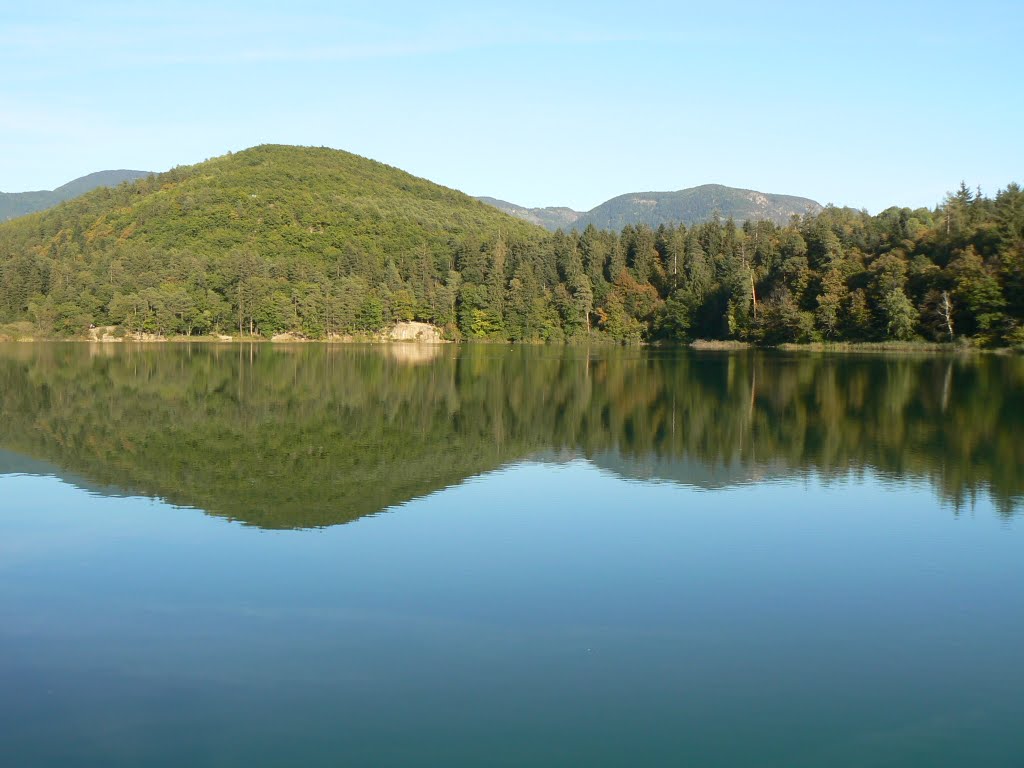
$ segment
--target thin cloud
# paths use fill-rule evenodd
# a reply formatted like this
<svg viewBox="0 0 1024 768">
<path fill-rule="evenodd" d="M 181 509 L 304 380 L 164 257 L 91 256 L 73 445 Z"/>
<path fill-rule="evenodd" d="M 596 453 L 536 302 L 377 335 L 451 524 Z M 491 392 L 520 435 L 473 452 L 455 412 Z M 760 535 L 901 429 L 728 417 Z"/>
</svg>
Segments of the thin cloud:
<svg viewBox="0 0 1024 768">
<path fill-rule="evenodd" d="M 74 60 L 76 68 L 117 65 L 322 62 L 399 58 L 449 54 L 464 51 L 539 45 L 593 45 L 640 41 L 646 37 L 636 31 L 604 29 L 583 24 L 573 27 L 550 27 L 501 17 L 436 21 L 417 29 L 396 30 L 379 24 L 341 18 L 291 16 L 257 20 L 171 18 L 154 27 L 153 20 L 121 19 L 100 31 L 83 37 L 72 22 L 7 24 L 0 32 L 0 58 L 24 63 L 34 61 L 43 66 Z"/>
</svg>

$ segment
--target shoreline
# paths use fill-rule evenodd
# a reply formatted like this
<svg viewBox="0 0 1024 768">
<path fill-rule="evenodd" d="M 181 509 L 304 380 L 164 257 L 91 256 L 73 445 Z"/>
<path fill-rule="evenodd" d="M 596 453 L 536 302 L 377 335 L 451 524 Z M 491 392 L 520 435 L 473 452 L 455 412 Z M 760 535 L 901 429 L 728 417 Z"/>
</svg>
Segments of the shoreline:
<svg viewBox="0 0 1024 768">
<path fill-rule="evenodd" d="M 149 335 L 138 337 L 128 336 L 93 338 L 79 336 L 71 337 L 0 336 L 0 344 L 36 344 L 69 343 L 102 346 L 133 345 L 194 344 L 229 345 L 248 344 L 285 346 L 290 345 L 322 345 L 327 346 L 357 344 L 367 345 L 432 347 L 474 345 L 548 346 L 637 346 L 655 349 L 690 349 L 700 352 L 768 351 L 829 354 L 951 354 L 958 355 L 991 354 L 1003 355 L 1024 354 L 1024 349 L 1012 347 L 983 348 L 964 344 L 927 342 L 833 342 L 787 343 L 776 345 L 765 345 L 733 340 L 695 340 L 688 342 L 660 342 L 633 344 L 620 344 L 610 340 L 586 340 L 556 342 L 528 342 L 484 339 L 462 340 L 410 338 L 397 338 L 386 335 L 347 336 L 324 339 L 313 339 L 283 333 L 280 337 L 211 335 L 160 337 Z"/>
</svg>

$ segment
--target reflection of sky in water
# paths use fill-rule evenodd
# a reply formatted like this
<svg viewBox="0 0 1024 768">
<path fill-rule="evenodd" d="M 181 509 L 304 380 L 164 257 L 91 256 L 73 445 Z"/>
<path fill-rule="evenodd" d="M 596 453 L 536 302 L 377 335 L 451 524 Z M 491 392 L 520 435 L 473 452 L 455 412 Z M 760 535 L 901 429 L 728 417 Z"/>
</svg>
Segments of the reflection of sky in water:
<svg viewBox="0 0 1024 768">
<path fill-rule="evenodd" d="M 0 680 L 0 743 L 17 764 L 462 765 L 667 764 L 788 766 L 1009 764 L 1024 751 L 1019 729 L 1024 671 L 1016 656 L 1024 635 L 1024 565 L 1020 524 L 1002 517 L 983 494 L 969 516 L 942 509 L 929 483 L 880 480 L 874 473 L 823 480 L 813 475 L 700 490 L 675 483 L 629 481 L 580 459 L 559 464 L 519 463 L 348 525 L 301 531 L 263 531 L 139 497 L 106 498 L 45 477 L 0 476 Z"/>
</svg>

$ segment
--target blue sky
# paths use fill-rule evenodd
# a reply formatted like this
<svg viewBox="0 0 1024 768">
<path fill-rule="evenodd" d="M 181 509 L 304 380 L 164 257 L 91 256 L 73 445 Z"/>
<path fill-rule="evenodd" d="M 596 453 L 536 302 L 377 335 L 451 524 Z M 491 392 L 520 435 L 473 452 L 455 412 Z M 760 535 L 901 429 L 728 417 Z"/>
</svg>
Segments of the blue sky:
<svg viewBox="0 0 1024 768">
<path fill-rule="evenodd" d="M 1019 2 L 769 3 L 720 1 L 699 3 L 506 3 L 290 2 L 203 3 L 73 2 L 0 2 L 0 191 L 49 188 L 105 167 L 161 170 L 267 142 L 337 147 L 365 155 L 475 195 L 488 194 L 525 205 L 566 205 L 585 210 L 616 194 L 718 183 L 790 194 L 877 211 L 892 204 L 933 205 L 962 179 L 991 193 L 1011 181 L 1024 181 L 1024 9 Z"/>
</svg>

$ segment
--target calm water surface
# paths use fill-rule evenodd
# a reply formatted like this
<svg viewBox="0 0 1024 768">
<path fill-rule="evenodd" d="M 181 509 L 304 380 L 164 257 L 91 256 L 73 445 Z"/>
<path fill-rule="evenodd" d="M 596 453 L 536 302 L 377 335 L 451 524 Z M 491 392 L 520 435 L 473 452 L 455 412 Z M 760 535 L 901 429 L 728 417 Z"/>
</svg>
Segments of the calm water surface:
<svg viewBox="0 0 1024 768">
<path fill-rule="evenodd" d="M 482 347 L 89 346 L 0 344 L 0 764 L 15 766 L 526 766 L 1024 766 L 1024 361 L 1018 358 L 874 357 L 643 350 Z"/>
</svg>

